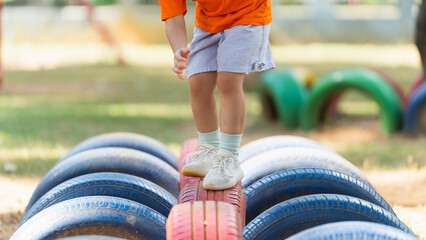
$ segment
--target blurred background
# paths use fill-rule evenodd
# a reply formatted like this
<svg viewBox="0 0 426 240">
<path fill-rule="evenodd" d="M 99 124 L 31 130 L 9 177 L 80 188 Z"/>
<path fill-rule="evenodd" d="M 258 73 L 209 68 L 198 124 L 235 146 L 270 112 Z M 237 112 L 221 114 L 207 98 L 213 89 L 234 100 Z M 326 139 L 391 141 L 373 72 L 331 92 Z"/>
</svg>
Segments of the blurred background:
<svg viewBox="0 0 426 240">
<path fill-rule="evenodd" d="M 173 54 L 168 44 L 158 2 L 154 0 L 5 0 L 1 12 L 1 57 L 2 87 L 0 91 L 0 239 L 8 239 L 19 225 L 24 207 L 39 180 L 71 147 L 85 139 L 102 133 L 119 131 L 134 132 L 152 137 L 166 144 L 178 155 L 182 141 L 197 136 L 190 107 L 187 81 L 180 81 L 172 72 Z M 421 72 L 420 55 L 414 43 L 416 21 L 421 0 L 273 0 L 273 24 L 270 38 L 274 59 L 278 68 L 290 67 L 310 74 L 313 78 L 340 68 L 358 66 L 377 69 L 387 74 L 400 84 L 407 96 L 412 85 Z M 262 116 L 262 106 L 256 91 L 259 74 L 248 75 L 246 83 L 247 115 L 243 144 L 261 137 L 279 134 L 301 135 L 318 141 L 330 147 L 362 169 L 379 192 L 394 208 L 403 221 L 426 238 L 426 135 L 413 138 L 401 132 L 387 134 L 382 132 L 379 116 L 379 107 L 370 97 L 356 91 L 348 91 L 338 105 L 338 114 L 328 118 L 320 129 L 310 132 L 283 129 L 278 122 L 270 122 Z M 195 2 L 188 1 L 187 27 L 188 40 L 192 39 Z"/>
</svg>

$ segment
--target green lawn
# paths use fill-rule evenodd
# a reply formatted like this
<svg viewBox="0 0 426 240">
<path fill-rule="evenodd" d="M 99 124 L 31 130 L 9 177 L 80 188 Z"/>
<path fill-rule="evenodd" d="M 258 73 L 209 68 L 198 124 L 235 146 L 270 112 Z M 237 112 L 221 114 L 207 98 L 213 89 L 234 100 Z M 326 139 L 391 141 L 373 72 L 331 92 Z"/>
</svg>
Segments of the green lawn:
<svg viewBox="0 0 426 240">
<path fill-rule="evenodd" d="M 124 131 L 140 133 L 155 138 L 166 144 L 177 154 L 181 143 L 185 140 L 196 136 L 190 108 L 187 82 L 178 80 L 168 68 L 151 68 L 104 66 L 83 66 L 41 71 L 5 71 L 6 82 L 0 96 L 0 174 L 38 176 L 46 173 L 71 147 L 85 139 L 98 134 L 117 131 Z M 318 132 L 307 133 L 296 131 L 285 131 L 276 123 L 269 123 L 261 117 L 261 108 L 255 92 L 248 89 L 246 93 L 247 103 L 247 118 L 244 142 L 260 137 L 278 134 L 295 134 L 314 138 L 335 149 L 358 166 L 372 168 L 422 167 L 426 165 L 426 138 L 412 139 L 401 133 L 388 136 L 381 133 L 379 120 L 376 116 L 379 109 L 365 96 L 354 93 L 346 95 L 340 107 L 344 114 L 328 120 L 327 125 Z M 393 76 L 407 91 L 418 69 L 408 68 L 382 68 L 380 69 Z M 335 64 L 304 65 L 316 75 L 341 67 Z M 362 136 L 349 131 L 344 137 L 340 132 L 336 138 L 336 132 L 349 126 L 356 126 Z M 6 173 L 2 167 L 5 162 L 17 164 L 19 170 L 14 173 Z"/>
</svg>

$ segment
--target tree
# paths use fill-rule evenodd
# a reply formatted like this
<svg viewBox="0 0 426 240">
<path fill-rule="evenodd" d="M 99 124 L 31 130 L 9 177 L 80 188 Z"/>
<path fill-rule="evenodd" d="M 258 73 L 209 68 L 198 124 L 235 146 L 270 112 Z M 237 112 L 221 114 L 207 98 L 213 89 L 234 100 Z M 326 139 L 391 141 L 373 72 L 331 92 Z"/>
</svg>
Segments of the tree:
<svg viewBox="0 0 426 240">
<path fill-rule="evenodd" d="M 426 73 L 426 0 L 423 0 L 421 4 L 417 21 L 416 34 L 416 44 L 419 51 L 422 63 L 423 72 Z"/>
</svg>

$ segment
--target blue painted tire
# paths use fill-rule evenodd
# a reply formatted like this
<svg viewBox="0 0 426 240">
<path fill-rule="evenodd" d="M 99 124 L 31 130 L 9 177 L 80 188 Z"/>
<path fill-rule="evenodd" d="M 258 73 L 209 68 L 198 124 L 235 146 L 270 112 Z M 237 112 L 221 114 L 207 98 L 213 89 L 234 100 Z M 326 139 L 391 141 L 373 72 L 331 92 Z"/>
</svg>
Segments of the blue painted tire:
<svg viewBox="0 0 426 240">
<path fill-rule="evenodd" d="M 37 187 L 30 200 L 25 211 L 28 211 L 37 200 L 51 189 L 56 186 L 68 180 L 85 174 L 101 172 L 115 172 L 133 175 L 140 177 L 155 183 L 171 193 L 173 196 L 177 197 L 179 193 L 178 185 L 179 183 L 179 173 L 173 167 L 156 157 L 146 153 L 135 150 L 123 148 L 100 148 L 83 152 L 72 156 L 61 162 L 52 168 L 43 178 Z"/>
<path fill-rule="evenodd" d="M 392 213 L 374 204 L 364 200 L 350 196 L 334 194 L 318 194 L 294 198 L 276 205 L 261 214 L 251 221 L 243 230 L 244 239 L 249 240 L 253 239 L 260 240 L 266 239 L 268 240 L 283 239 L 310 228 L 327 223 L 345 221 L 365 221 L 381 223 L 387 225 L 400 229 L 407 233 L 413 234 L 409 228 Z"/>
<path fill-rule="evenodd" d="M 246 222 L 250 222 L 257 216 L 271 207 L 281 202 L 297 197 L 314 194 L 339 194 L 351 196 L 366 200 L 382 207 L 392 213 L 394 213 L 392 209 L 389 205 L 374 189 L 362 182 L 348 175 L 333 170 L 313 168 L 302 168 L 277 172 L 261 179 L 252 184 L 244 190 L 246 198 Z"/>
<path fill-rule="evenodd" d="M 127 239 L 121 238 L 111 237 L 107 236 L 91 235 L 86 235 L 82 236 L 77 236 L 62 238 L 58 240 L 125 240 Z"/>
<path fill-rule="evenodd" d="M 279 171 L 300 168 L 318 168 L 334 170 L 344 173 L 361 181 L 371 186 L 371 185 L 358 168 L 342 157 L 336 154 L 322 150 L 303 147 L 290 147 L 290 148 L 271 150 L 255 156 L 242 163 L 241 166 L 244 172 L 244 178 L 242 181 L 243 188 L 248 187 L 256 181 L 266 176 Z"/>
<path fill-rule="evenodd" d="M 425 82 L 415 91 L 411 98 L 407 109 L 404 116 L 404 127 L 405 131 L 411 134 L 416 135 L 420 133 L 422 131 L 421 126 L 421 113 L 425 111 L 426 111 L 426 82 Z M 425 130 L 424 128 L 423 131 Z"/>
<path fill-rule="evenodd" d="M 243 162 L 259 154 L 272 150 L 281 148 L 296 147 L 305 147 L 317 149 L 321 149 L 327 151 L 334 152 L 334 151 L 324 146 L 317 142 L 307 138 L 297 136 L 283 135 L 273 136 L 269 137 L 261 138 L 246 144 L 239 149 L 239 161 Z"/>
<path fill-rule="evenodd" d="M 66 156 L 62 158 L 59 162 L 71 156 L 81 152 L 93 149 L 109 147 L 115 147 L 128 148 L 144 152 L 150 154 L 159 158 L 163 160 L 169 164 L 177 170 L 178 164 L 178 159 L 169 148 L 162 143 L 152 138 L 142 135 L 133 133 L 119 132 L 116 133 L 109 133 L 96 136 L 88 139 L 82 142 L 74 147 L 68 152 Z"/>
<path fill-rule="evenodd" d="M 155 210 L 164 216 L 168 216 L 172 207 L 177 204 L 177 199 L 161 187 L 150 181 L 135 176 L 119 173 L 102 172 L 98 173 L 89 174 L 77 177 L 64 182 L 55 187 L 42 196 L 28 211 L 24 216 L 21 225 L 29 219 L 41 211 L 51 206 L 70 199 L 89 196 L 109 196 L 122 198 L 134 201 L 142 204 Z"/>
<path fill-rule="evenodd" d="M 332 223 L 321 225 L 304 231 L 290 237 L 286 240 L 307 240 L 305 239 L 314 240 L 360 240 L 358 239 L 367 240 L 418 240 L 418 238 L 393 227 L 392 227 L 377 223 L 357 221 L 348 221 L 342 222 Z"/>
<path fill-rule="evenodd" d="M 166 217 L 154 210 L 141 204 L 129 200 L 113 197 L 91 196 L 68 200 L 52 206 L 42 211 L 30 219 L 19 228 L 10 239 L 13 240 L 28 240 L 55 239 L 72 235 L 96 235 L 100 234 L 131 239 L 166 239 L 166 232 L 165 227 L 166 221 Z"/>
</svg>

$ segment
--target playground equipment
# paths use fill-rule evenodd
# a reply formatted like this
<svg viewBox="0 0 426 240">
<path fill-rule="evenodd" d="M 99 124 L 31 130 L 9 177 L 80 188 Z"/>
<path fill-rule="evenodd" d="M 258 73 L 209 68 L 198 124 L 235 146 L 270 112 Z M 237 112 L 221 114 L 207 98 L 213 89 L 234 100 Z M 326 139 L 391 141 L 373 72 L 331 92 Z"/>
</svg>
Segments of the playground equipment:
<svg viewBox="0 0 426 240">
<path fill-rule="evenodd" d="M 291 129 L 298 126 L 305 130 L 311 130 L 318 127 L 324 120 L 326 115 L 332 114 L 337 111 L 337 105 L 344 92 L 349 89 L 354 89 L 366 93 L 379 105 L 382 124 L 382 129 L 387 133 L 391 133 L 403 128 L 410 134 L 415 135 L 419 133 L 424 116 L 421 105 L 423 107 L 422 93 L 417 93 L 421 88 L 425 81 L 423 75 L 419 75 L 412 86 L 409 99 L 404 93 L 400 85 L 390 76 L 376 69 L 362 68 L 351 68 L 338 70 L 325 74 L 313 82 L 309 91 L 303 84 L 300 75 L 297 75 L 295 70 L 288 68 L 267 72 L 262 75 L 259 84 L 259 91 L 264 112 L 269 117 L 275 117 L 279 119 L 284 128 Z M 244 162 L 248 158 L 243 151 L 240 157 Z M 248 148 L 252 151 L 258 151 L 252 149 L 254 148 Z"/>
<path fill-rule="evenodd" d="M 263 177 L 278 171 L 283 170 L 301 168 L 318 168 L 329 169 L 339 171 L 348 175 L 354 177 L 371 186 L 371 185 L 358 168 L 348 161 L 335 153 L 331 153 L 326 151 L 304 147 L 292 147 L 288 148 L 284 148 L 268 151 L 250 158 L 241 164 L 241 166 L 244 171 L 244 178 L 242 184 L 244 189 Z"/>
<path fill-rule="evenodd" d="M 163 188 L 150 181 L 133 175 L 107 172 L 101 172 L 99 173 L 87 174 L 73 178 L 56 186 L 41 197 L 25 214 L 21 223 L 24 223 L 39 212 L 55 204 L 74 198 L 92 196 L 109 196 L 123 198 L 143 204 L 157 211 L 164 216 L 168 216 L 171 209 L 177 203 L 177 199 Z"/>
<path fill-rule="evenodd" d="M 11 240 L 22 239 L 30 240 L 35 239 L 53 239 L 76 235 L 100 234 L 132 239 L 165 239 L 165 231 L 166 217 L 154 210 L 141 204 L 122 198 L 99 196 L 90 196 L 71 199 L 54 205 L 42 211 L 23 224 L 12 237 Z"/>
<path fill-rule="evenodd" d="M 387 240 L 413 240 L 417 239 L 417 238 L 398 229 L 388 226 L 381 224 L 369 222 L 355 221 L 344 221 L 346 222 L 341 222 L 325 224 L 323 225 L 306 230 L 290 237 L 288 240 L 303 240 L 307 239 L 314 240 L 350 239 L 364 239 Z"/>
<path fill-rule="evenodd" d="M 170 165 L 176 169 L 178 168 L 178 160 L 174 154 L 162 143 L 156 140 L 149 137 L 132 133 L 128 133 L 119 132 L 115 133 L 103 134 L 88 139 L 79 144 L 70 150 L 59 162 L 60 162 L 69 157 L 78 153 L 93 149 L 111 147 L 127 148 L 136 150 L 150 154 L 159 158 L 166 162 Z"/>
<path fill-rule="evenodd" d="M 425 78 L 423 74 L 420 74 L 415 80 L 412 85 L 409 93 L 409 97 L 411 97 L 418 88 L 425 82 L 426 82 Z"/>
<path fill-rule="evenodd" d="M 326 147 L 312 140 L 305 138 L 297 136 L 272 136 L 263 138 L 250 142 L 243 146 L 239 150 L 239 161 L 242 162 L 257 155 L 271 150 L 283 148 L 294 147 L 305 147 L 315 149 L 320 149 L 331 152 L 335 152 Z"/>
<path fill-rule="evenodd" d="M 116 172 L 129 174 L 144 178 L 153 182 L 164 188 L 177 198 L 179 192 L 178 187 L 179 179 L 179 175 L 175 169 L 162 160 L 152 155 L 131 149 L 121 148 L 98 148 L 100 149 L 89 150 L 75 155 L 61 162 L 52 168 L 43 178 L 33 194 L 27 207 L 26 211 L 44 194 L 57 185 L 70 179 L 86 174 L 100 172 Z"/>
<path fill-rule="evenodd" d="M 296 72 L 295 70 L 289 69 L 284 69 L 279 71 L 269 71 L 263 74 L 259 85 L 259 89 L 264 113 L 269 119 L 278 119 L 283 127 L 287 129 L 293 129 L 297 127 L 300 120 L 299 119 L 301 105 L 306 101 L 307 93 L 303 81 Z"/>
<path fill-rule="evenodd" d="M 367 93 L 377 102 L 380 108 L 380 113 L 383 123 L 382 127 L 385 132 L 390 133 L 396 131 L 399 127 L 401 123 L 402 109 L 402 104 L 397 94 L 390 84 L 381 77 L 380 74 L 368 69 L 354 68 L 334 71 L 319 78 L 313 86 L 308 99 L 304 104 L 302 108 L 301 119 L 301 125 L 304 130 L 310 130 L 316 128 L 320 121 L 321 112 L 327 104 L 327 101 L 340 92 L 350 88 L 359 90 Z"/>
<path fill-rule="evenodd" d="M 241 219 L 236 210 L 232 205 L 223 201 L 197 201 L 189 204 L 189 202 L 177 205 L 173 209 L 167 221 L 167 239 L 181 240 L 192 239 L 206 239 L 211 240 L 216 239 L 237 240 L 242 239 L 242 224 Z"/>
<path fill-rule="evenodd" d="M 420 132 L 425 131 L 426 127 L 426 82 L 423 82 L 413 93 L 411 97 L 410 101 L 404 116 L 404 127 L 405 131 L 409 133 L 417 136 Z"/>
<path fill-rule="evenodd" d="M 278 204 L 259 215 L 246 226 L 243 233 L 245 239 L 283 239 L 306 229 L 326 223 L 354 220 L 376 222 L 388 225 L 402 230 L 408 233 L 413 234 L 410 229 L 390 212 L 374 204 L 364 200 L 350 196 L 334 194 L 315 194 L 294 198 Z"/>
<path fill-rule="evenodd" d="M 355 178 L 334 170 L 314 168 L 299 168 L 297 169 L 285 170 L 274 173 L 263 178 L 255 182 L 245 189 L 245 193 L 247 201 L 247 222 L 252 221 L 255 217 L 276 204 L 286 201 L 292 198 L 313 194 L 330 193 L 347 195 L 363 199 L 382 207 L 386 210 L 394 213 L 388 203 L 371 187 Z"/>
<path fill-rule="evenodd" d="M 178 172 L 169 164 L 170 160 L 158 157 L 158 151 L 167 147 L 150 138 L 134 134 L 115 133 L 102 135 L 89 139 L 78 145 L 44 177 L 31 198 L 20 227 L 12 237 L 13 240 L 62 238 L 69 239 L 181 239 L 282 239 L 294 235 L 301 239 L 298 234 L 311 234 L 308 230 L 325 232 L 328 226 L 323 224 L 353 220 L 360 226 L 358 233 L 381 236 L 381 229 L 389 229 L 398 236 L 410 236 L 405 239 L 417 239 L 406 225 L 399 220 L 384 199 L 379 195 L 356 167 L 333 151 L 309 139 L 293 136 L 276 136 L 259 139 L 241 147 L 241 162 L 246 178 L 232 188 L 220 191 L 210 191 L 202 188 L 202 178 L 178 178 Z M 195 138 L 183 143 L 178 163 L 174 162 L 179 170 L 190 161 L 198 142 Z M 349 228 L 343 225 L 334 229 L 337 235 Z M 380 223 L 376 229 L 372 229 L 366 222 Z M 156 156 L 146 153 L 147 149 Z M 90 236 L 86 235 L 108 235 L 104 236 Z"/>
</svg>

